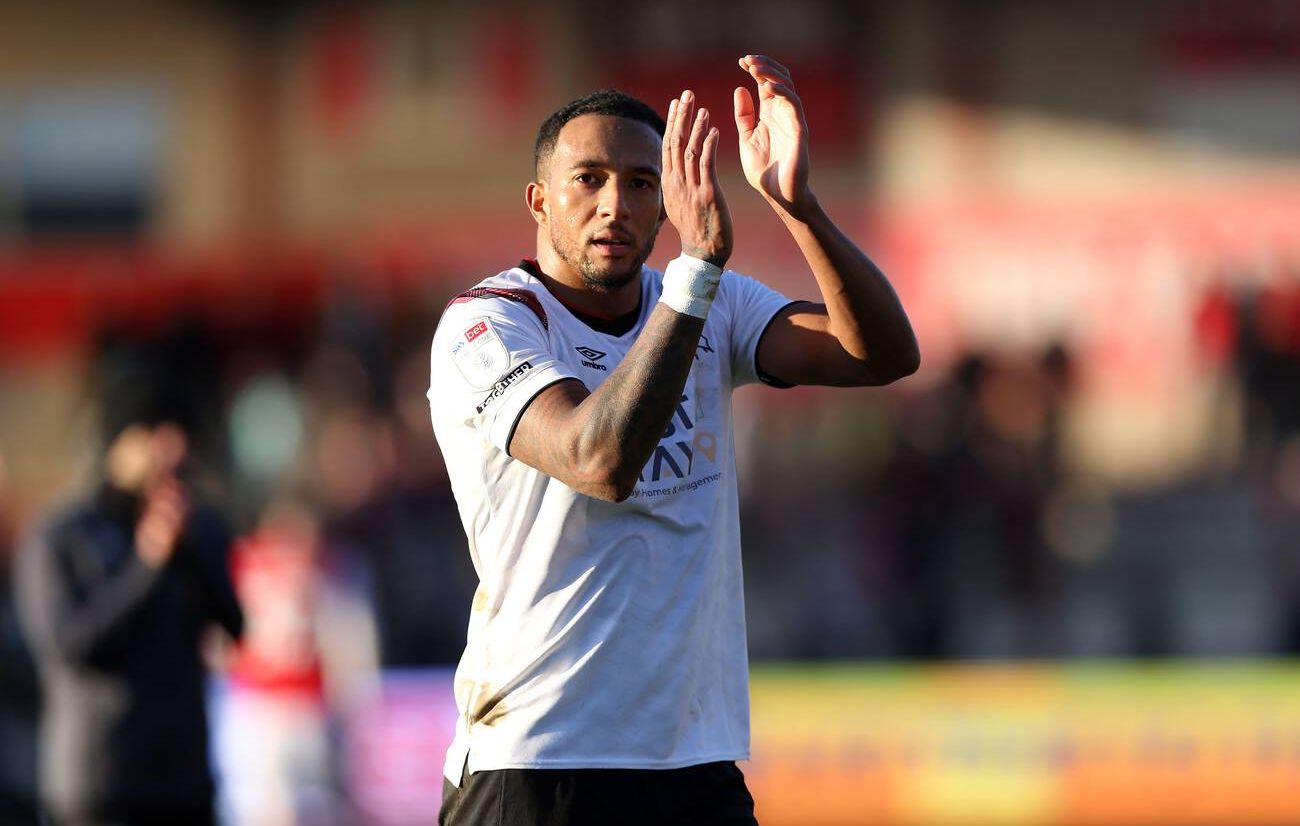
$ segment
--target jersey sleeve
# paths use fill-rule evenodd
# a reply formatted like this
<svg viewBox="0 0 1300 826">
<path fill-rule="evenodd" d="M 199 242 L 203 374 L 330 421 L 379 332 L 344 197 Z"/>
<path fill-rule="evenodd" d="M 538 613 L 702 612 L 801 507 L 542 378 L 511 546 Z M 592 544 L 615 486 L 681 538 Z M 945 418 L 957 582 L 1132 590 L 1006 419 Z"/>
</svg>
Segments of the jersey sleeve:
<svg viewBox="0 0 1300 826">
<path fill-rule="evenodd" d="M 756 362 L 758 346 L 768 327 L 778 312 L 796 302 L 757 280 L 728 270 L 723 276 L 719 289 L 719 296 L 723 299 L 729 331 L 730 356 L 734 387 L 759 381 L 779 387 L 791 386 L 762 374 Z"/>
<path fill-rule="evenodd" d="M 431 354 L 431 377 L 428 395 L 433 423 L 449 420 L 472 428 L 501 450 L 506 452 L 517 421 L 532 399 L 546 387 L 566 378 L 577 378 L 574 373 L 556 358 L 550 345 L 545 314 L 531 302 L 485 297 L 454 301 L 444 313 L 434 337 Z"/>
</svg>

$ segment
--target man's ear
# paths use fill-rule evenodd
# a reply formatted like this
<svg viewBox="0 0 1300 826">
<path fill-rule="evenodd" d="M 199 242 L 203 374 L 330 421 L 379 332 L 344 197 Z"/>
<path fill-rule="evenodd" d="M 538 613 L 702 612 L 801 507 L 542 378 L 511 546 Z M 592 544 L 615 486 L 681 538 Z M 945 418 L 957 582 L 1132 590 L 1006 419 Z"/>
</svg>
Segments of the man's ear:
<svg viewBox="0 0 1300 826">
<path fill-rule="evenodd" d="M 550 218 L 547 207 L 546 183 L 538 181 L 532 181 L 527 184 L 525 195 L 527 206 L 535 221 L 540 225 L 545 226 Z"/>
</svg>

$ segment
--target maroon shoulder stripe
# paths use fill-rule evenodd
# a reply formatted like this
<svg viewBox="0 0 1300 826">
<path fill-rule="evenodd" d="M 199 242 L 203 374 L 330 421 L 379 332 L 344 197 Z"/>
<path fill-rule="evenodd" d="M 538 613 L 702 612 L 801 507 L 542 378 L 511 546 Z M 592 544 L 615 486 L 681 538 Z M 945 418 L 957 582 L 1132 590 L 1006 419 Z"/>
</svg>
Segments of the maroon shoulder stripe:
<svg viewBox="0 0 1300 826">
<path fill-rule="evenodd" d="M 512 288 L 476 287 L 460 294 L 451 301 L 449 305 L 467 302 L 479 298 L 503 298 L 523 304 L 535 313 L 543 325 L 544 329 L 549 330 L 549 321 L 544 307 L 531 290 Z"/>
</svg>

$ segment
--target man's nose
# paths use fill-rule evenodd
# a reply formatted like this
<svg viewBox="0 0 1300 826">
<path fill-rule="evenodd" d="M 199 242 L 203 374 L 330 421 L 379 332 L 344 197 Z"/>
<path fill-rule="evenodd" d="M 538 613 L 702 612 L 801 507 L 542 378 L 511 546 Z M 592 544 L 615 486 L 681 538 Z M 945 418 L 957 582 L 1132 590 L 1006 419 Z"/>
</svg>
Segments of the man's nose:
<svg viewBox="0 0 1300 826">
<path fill-rule="evenodd" d="M 627 194 L 622 186 L 615 178 L 611 177 L 607 181 L 602 189 L 599 208 L 601 215 L 619 219 L 626 218 L 628 213 L 628 201 Z"/>
</svg>

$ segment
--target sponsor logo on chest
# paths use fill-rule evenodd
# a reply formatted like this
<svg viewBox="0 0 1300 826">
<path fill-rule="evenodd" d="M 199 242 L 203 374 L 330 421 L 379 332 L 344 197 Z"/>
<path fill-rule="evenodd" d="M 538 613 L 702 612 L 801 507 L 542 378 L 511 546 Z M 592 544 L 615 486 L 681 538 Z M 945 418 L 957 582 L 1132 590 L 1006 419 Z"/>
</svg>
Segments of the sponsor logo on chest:
<svg viewBox="0 0 1300 826">
<path fill-rule="evenodd" d="M 706 335 L 701 335 L 700 340 L 697 346 L 696 352 L 694 357 L 696 361 L 699 361 L 701 352 L 712 354 L 715 352 Z"/>
</svg>

